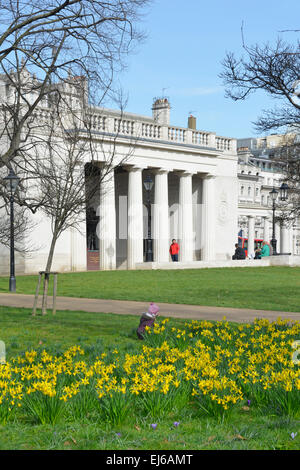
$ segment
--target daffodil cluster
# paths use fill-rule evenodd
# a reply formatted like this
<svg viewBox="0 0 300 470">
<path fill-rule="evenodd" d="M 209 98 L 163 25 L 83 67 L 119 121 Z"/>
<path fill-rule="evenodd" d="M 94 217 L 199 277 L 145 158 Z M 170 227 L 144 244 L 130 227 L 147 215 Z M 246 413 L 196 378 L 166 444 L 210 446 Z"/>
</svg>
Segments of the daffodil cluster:
<svg viewBox="0 0 300 470">
<path fill-rule="evenodd" d="M 274 404 L 282 411 L 296 415 L 300 415 L 300 376 L 299 361 L 292 360 L 295 356 L 294 345 L 300 337 L 300 323 L 279 318 L 273 322 L 263 319 L 256 319 L 253 324 L 230 325 L 225 318 L 220 322 L 200 321 L 186 322 L 182 328 L 173 327 L 163 331 L 158 326 L 146 335 L 146 340 L 150 345 L 154 344 L 159 349 L 159 336 L 162 342 L 167 338 L 169 343 L 183 351 L 185 355 L 183 370 L 184 374 L 183 380 L 193 383 L 192 395 L 198 399 L 201 405 L 207 409 L 215 404 L 220 405 L 222 409 L 226 410 L 237 403 L 241 403 L 246 400 L 256 403 L 260 406 Z"/>
<path fill-rule="evenodd" d="M 298 416 L 299 412 L 300 371 L 298 361 L 293 360 L 295 351 L 293 346 L 300 336 L 300 323 L 278 319 L 275 323 L 259 318 L 252 324 L 231 325 L 224 319 L 218 322 L 200 321 L 187 322 L 181 327 L 171 326 L 166 318 L 147 332 L 143 343 L 138 342 L 135 353 L 122 353 L 116 349 L 109 356 L 104 352 L 92 361 L 80 346 L 73 346 L 59 356 L 45 351 L 28 351 L 4 364 L 0 364 L 0 422 L 5 423 L 13 412 L 17 416 L 20 411 L 34 413 L 43 422 L 55 422 L 56 416 L 60 415 L 76 400 L 77 404 L 84 403 L 98 413 L 105 411 L 111 422 L 116 422 L 127 413 L 151 413 L 153 416 L 181 406 L 195 406 L 202 411 L 216 415 L 221 414 L 249 402 L 261 407 L 273 406 L 281 412 Z"/>
</svg>

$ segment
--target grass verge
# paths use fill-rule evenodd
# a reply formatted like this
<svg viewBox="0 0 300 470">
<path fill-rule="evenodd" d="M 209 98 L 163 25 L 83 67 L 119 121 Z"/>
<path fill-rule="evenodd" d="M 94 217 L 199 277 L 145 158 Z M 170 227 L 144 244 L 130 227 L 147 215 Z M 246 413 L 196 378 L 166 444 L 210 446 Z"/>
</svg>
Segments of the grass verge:
<svg viewBox="0 0 300 470">
<path fill-rule="evenodd" d="M 230 415 L 230 419 L 221 421 L 212 417 L 199 416 L 193 408 L 178 410 L 171 410 L 166 416 L 156 419 L 147 415 L 131 416 L 120 425 L 112 425 L 94 417 L 84 416 L 79 419 L 69 415 L 67 419 L 61 419 L 54 425 L 33 423 L 25 417 L 18 420 L 13 419 L 0 427 L 0 450 L 42 450 L 46 449 L 53 450 L 71 449 L 82 450 L 92 449 L 97 450 L 119 450 L 123 449 L 144 450 L 223 450 L 248 450 L 252 449 L 263 450 L 295 450 L 299 448 L 300 424 L 298 419 L 271 413 L 263 415 L 254 408 L 248 407 L 239 407 Z M 132 355 L 141 353 L 144 343 L 136 339 L 135 331 L 138 321 L 137 317 L 111 314 L 95 314 L 79 312 L 57 312 L 56 316 L 32 317 L 29 310 L 0 307 L 0 338 L 6 345 L 7 361 L 29 350 L 46 351 L 52 354 L 62 354 L 64 350 L 75 344 L 81 346 L 90 358 L 102 353 L 113 354 L 114 348 L 118 348 L 120 354 Z M 170 319 L 170 327 L 180 328 L 185 324 L 184 320 Z"/>
<path fill-rule="evenodd" d="M 268 267 L 264 268 L 216 268 L 193 270 L 122 271 L 69 273 L 59 274 L 58 279 L 58 295 L 72 297 L 163 302 L 170 303 L 244 308 L 298 312 L 300 303 L 300 268 L 282 267 Z M 17 276 L 17 293 L 34 294 L 38 276 Z M 8 292 L 8 277 L 0 277 L 0 293 Z M 50 284 L 49 294 L 50 296 L 52 287 Z"/>
</svg>

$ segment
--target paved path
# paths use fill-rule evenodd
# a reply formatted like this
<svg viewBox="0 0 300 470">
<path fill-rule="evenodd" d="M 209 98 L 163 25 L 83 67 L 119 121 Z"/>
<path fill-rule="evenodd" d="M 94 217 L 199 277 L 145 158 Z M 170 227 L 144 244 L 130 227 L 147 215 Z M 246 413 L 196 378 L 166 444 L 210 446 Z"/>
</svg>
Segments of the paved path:
<svg viewBox="0 0 300 470">
<path fill-rule="evenodd" d="M 273 321 L 280 317 L 283 319 L 287 318 L 293 320 L 300 321 L 300 313 L 244 309 L 237 308 L 198 306 L 176 304 L 158 303 L 161 316 L 200 320 L 204 319 L 211 320 L 222 320 L 224 315 L 228 321 L 243 322 L 250 322 L 257 318 L 266 318 Z M 149 302 L 126 301 L 99 299 L 88 299 L 65 297 L 57 297 L 57 301 L 56 306 L 57 310 L 65 310 L 82 311 L 100 313 L 109 313 L 139 315 L 148 308 Z M 0 305 L 18 307 L 33 308 L 34 295 L 12 294 L 4 294 L 0 293 Z M 52 308 L 52 297 L 48 298 L 48 308 Z M 41 299 L 39 299 L 38 308 L 41 308 Z"/>
</svg>

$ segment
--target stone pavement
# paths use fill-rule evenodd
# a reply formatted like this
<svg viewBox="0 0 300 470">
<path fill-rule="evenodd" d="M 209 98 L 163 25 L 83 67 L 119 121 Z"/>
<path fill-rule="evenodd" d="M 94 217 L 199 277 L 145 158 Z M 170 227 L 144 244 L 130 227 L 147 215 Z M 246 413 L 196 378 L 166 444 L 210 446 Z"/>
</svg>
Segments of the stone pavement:
<svg viewBox="0 0 300 470">
<path fill-rule="evenodd" d="M 257 318 L 265 318 L 273 321 L 279 318 L 300 321 L 300 313 L 244 309 L 239 308 L 217 307 L 158 303 L 160 310 L 160 316 L 200 320 L 204 319 L 209 320 L 222 320 L 225 316 L 228 321 L 241 322 L 250 322 Z M 112 313 L 130 315 L 139 315 L 148 309 L 149 302 L 97 299 L 89 299 L 65 297 L 57 297 L 56 304 L 57 310 L 68 310 L 101 313 Z M 34 295 L 12 294 L 0 293 L 0 306 L 6 306 L 32 308 L 34 300 Z M 48 309 L 52 309 L 52 298 L 48 297 Z M 41 308 L 41 299 L 39 297 L 38 308 Z"/>
</svg>

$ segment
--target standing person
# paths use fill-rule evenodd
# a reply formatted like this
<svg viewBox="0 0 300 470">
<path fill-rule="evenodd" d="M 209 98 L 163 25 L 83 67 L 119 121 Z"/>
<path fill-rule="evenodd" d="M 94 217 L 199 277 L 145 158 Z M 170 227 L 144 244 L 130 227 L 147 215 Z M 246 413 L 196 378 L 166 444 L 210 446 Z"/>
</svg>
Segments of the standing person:
<svg viewBox="0 0 300 470">
<path fill-rule="evenodd" d="M 172 244 L 170 246 L 169 252 L 171 256 L 173 262 L 177 262 L 178 260 L 179 246 L 175 239 L 172 239 Z"/>
</svg>

